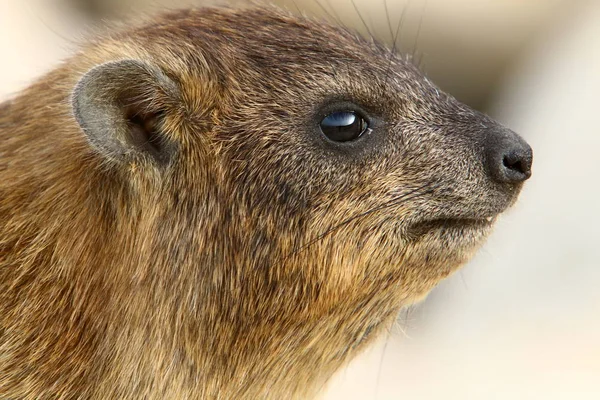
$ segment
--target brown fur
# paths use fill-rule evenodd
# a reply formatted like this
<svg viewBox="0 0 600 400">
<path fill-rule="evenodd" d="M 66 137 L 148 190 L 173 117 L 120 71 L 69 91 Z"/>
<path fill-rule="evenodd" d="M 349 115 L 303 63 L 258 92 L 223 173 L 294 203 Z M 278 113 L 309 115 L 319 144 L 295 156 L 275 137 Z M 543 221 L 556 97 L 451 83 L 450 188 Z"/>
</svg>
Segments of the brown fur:
<svg viewBox="0 0 600 400">
<path fill-rule="evenodd" d="M 377 332 L 391 324 L 400 308 L 418 299 L 470 257 L 491 228 L 483 219 L 496 216 L 514 201 L 520 187 L 493 183 L 482 164 L 481 136 L 498 125 L 436 89 L 411 63 L 341 29 L 267 9 L 208 9 L 177 12 L 85 46 L 82 51 L 0 108 L 0 399 L 205 399 L 305 398 L 314 395 L 337 369 Z M 159 113 L 158 128 L 176 151 L 162 164 L 141 153 L 110 158 L 89 143 L 73 115 L 72 92 L 83 75 L 98 64 L 125 59 L 139 60 L 166 74 L 176 85 L 172 93 L 148 91 L 132 106 Z M 335 100 L 353 101 L 378 118 L 369 142 L 340 149 L 318 142 L 309 123 L 314 107 Z M 118 81 L 114 85 L 135 87 L 140 82 Z"/>
</svg>

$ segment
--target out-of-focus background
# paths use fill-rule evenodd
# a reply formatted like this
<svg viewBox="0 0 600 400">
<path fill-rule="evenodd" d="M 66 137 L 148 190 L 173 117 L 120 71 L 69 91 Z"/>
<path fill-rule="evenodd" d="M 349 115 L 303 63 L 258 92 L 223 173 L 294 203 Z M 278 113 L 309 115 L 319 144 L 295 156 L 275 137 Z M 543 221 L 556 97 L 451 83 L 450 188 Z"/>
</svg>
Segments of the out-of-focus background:
<svg viewBox="0 0 600 400">
<path fill-rule="evenodd" d="M 534 173 L 515 208 L 499 222 L 496 232 L 476 258 L 460 272 L 443 282 L 424 302 L 401 314 L 397 328 L 338 374 L 322 396 L 329 399 L 600 399 L 600 122 L 600 0 L 386 0 L 327 0 L 278 0 L 292 10 L 298 8 L 309 14 L 328 15 L 366 33 L 363 21 L 378 39 L 392 43 L 385 7 L 394 26 L 403 16 L 399 46 L 403 52 L 416 52 L 423 68 L 440 87 L 472 106 L 491 115 L 524 136 L 534 148 Z M 0 100 L 15 93 L 71 52 L 75 44 L 89 28 L 114 18 L 135 19 L 137 15 L 186 4 L 203 4 L 199 0 L 0 0 Z"/>
</svg>

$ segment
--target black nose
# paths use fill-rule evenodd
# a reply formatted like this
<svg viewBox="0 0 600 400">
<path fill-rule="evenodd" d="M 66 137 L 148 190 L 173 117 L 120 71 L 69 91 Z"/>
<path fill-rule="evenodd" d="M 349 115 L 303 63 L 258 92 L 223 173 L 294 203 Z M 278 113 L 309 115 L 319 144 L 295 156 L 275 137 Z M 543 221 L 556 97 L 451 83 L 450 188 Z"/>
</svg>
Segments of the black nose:
<svg viewBox="0 0 600 400">
<path fill-rule="evenodd" d="M 487 167 L 492 178 L 496 181 L 503 183 L 518 183 L 527 180 L 531 175 L 531 169 L 533 156 L 531 147 L 517 134 L 507 129 L 490 131 L 486 138 L 485 146 Z"/>
</svg>

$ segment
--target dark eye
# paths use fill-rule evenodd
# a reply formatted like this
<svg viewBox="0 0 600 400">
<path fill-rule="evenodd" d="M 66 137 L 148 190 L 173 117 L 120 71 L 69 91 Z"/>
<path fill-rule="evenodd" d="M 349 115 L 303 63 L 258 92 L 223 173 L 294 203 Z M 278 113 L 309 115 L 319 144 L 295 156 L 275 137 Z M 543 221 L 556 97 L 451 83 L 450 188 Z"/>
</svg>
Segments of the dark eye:
<svg viewBox="0 0 600 400">
<path fill-rule="evenodd" d="M 320 123 L 320 127 L 323 134 L 333 141 L 340 142 L 352 141 L 360 137 L 368 128 L 368 123 L 358 114 L 352 111 L 338 111 L 330 114 L 323 119 Z"/>
</svg>

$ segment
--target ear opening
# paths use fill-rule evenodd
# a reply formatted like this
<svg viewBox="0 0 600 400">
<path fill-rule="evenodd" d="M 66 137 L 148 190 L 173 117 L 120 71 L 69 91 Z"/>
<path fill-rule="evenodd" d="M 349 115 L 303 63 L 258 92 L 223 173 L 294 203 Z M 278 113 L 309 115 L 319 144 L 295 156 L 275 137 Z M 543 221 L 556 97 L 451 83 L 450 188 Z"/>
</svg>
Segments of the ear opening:
<svg viewBox="0 0 600 400">
<path fill-rule="evenodd" d="M 135 60 L 122 60 L 99 65 L 86 73 L 78 83 L 73 93 L 72 100 L 74 115 L 92 147 L 107 159 L 121 161 L 134 158 L 148 158 L 156 162 L 165 163 L 171 159 L 176 148 L 174 141 L 165 131 L 165 119 L 169 111 L 175 108 L 180 96 L 176 84 L 159 69 L 141 61 Z"/>
<path fill-rule="evenodd" d="M 126 140 L 136 149 L 149 155 L 158 160 L 161 160 L 170 154 L 172 145 L 164 136 L 162 122 L 164 119 L 164 111 L 160 111 L 140 110 L 135 107 L 126 107 L 124 111 L 124 117 L 126 121 L 128 129 L 126 132 Z"/>
</svg>

